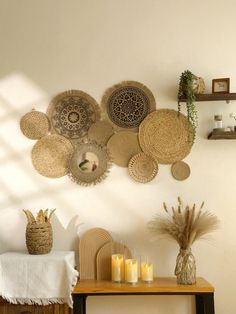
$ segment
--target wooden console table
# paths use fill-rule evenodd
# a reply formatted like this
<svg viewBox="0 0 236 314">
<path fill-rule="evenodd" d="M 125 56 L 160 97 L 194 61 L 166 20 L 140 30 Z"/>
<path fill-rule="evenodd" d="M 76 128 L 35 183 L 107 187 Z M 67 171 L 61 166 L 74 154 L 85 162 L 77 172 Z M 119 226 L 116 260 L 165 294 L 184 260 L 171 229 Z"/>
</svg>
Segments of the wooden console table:
<svg viewBox="0 0 236 314">
<path fill-rule="evenodd" d="M 79 280 L 72 293 L 74 303 L 73 314 L 86 314 L 86 298 L 89 296 L 101 296 L 108 295 L 106 296 L 123 295 L 194 295 L 196 302 L 196 314 L 214 314 L 214 287 L 202 278 L 198 278 L 196 285 L 177 285 L 176 278 L 157 278 L 151 283 L 146 283 L 140 282 L 134 285 L 123 283 L 114 283 L 110 281 L 84 280 Z"/>
</svg>

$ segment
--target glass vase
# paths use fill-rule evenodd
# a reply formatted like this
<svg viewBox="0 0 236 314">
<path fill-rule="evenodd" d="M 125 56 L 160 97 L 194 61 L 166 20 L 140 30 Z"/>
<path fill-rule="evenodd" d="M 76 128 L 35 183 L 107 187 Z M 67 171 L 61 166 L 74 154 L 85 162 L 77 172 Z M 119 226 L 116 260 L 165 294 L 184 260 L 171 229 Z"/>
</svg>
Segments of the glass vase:
<svg viewBox="0 0 236 314">
<path fill-rule="evenodd" d="M 175 274 L 177 277 L 177 283 L 180 284 L 188 285 L 195 284 L 196 282 L 196 266 L 195 259 L 191 251 L 191 249 L 180 249 L 179 253 L 177 257 L 175 270 Z"/>
</svg>

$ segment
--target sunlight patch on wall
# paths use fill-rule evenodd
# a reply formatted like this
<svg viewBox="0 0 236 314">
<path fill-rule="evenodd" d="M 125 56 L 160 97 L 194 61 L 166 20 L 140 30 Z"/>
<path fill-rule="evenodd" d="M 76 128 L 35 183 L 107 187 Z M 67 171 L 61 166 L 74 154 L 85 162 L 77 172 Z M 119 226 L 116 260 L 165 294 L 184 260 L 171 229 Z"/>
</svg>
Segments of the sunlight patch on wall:
<svg viewBox="0 0 236 314">
<path fill-rule="evenodd" d="M 24 137 L 20 129 L 19 124 L 20 118 L 34 107 L 41 111 L 45 111 L 49 98 L 43 90 L 22 73 L 12 73 L 0 80 L 0 249 L 6 242 L 8 247 L 11 240 L 10 229 L 18 230 L 24 235 L 25 219 L 21 212 L 22 208 L 28 208 L 36 212 L 41 208 L 57 208 L 56 215 L 64 229 L 76 214 L 71 208 L 63 194 L 65 187 L 65 178 L 56 179 L 51 184 L 48 179 L 41 176 L 34 170 L 31 161 L 31 150 L 35 142 Z M 18 241 L 18 244 L 24 245 L 24 241 Z M 7 222 L 9 228 L 5 228 Z M 5 239 L 9 239 L 9 242 Z"/>
</svg>

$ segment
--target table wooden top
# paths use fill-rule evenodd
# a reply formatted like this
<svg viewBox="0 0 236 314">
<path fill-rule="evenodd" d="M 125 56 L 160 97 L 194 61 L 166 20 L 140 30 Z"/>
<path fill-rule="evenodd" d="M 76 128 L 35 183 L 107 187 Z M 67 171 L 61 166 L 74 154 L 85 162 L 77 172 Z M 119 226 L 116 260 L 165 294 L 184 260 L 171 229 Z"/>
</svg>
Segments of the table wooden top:
<svg viewBox="0 0 236 314">
<path fill-rule="evenodd" d="M 185 294 L 204 293 L 214 293 L 214 287 L 203 278 L 197 278 L 196 284 L 192 285 L 180 285 L 176 283 L 176 278 L 172 277 L 161 277 L 159 278 L 155 278 L 153 282 L 149 283 L 142 282 L 140 281 L 136 284 L 132 285 L 127 283 L 115 283 L 111 281 L 89 280 L 80 280 L 76 285 L 73 290 L 73 294 L 97 294 L 135 294 L 161 294 L 176 293 Z"/>
</svg>

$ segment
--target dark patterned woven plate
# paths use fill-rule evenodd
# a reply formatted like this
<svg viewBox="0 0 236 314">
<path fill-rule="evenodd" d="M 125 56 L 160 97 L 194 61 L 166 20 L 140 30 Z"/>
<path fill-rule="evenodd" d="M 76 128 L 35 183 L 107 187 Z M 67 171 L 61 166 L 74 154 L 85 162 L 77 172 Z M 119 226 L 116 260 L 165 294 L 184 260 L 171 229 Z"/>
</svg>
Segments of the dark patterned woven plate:
<svg viewBox="0 0 236 314">
<path fill-rule="evenodd" d="M 128 129 L 131 131 L 137 131 L 140 124 L 148 114 L 156 109 L 155 99 L 151 91 L 147 87 L 140 83 L 135 81 L 125 81 L 110 88 L 106 91 L 102 99 L 102 107 L 104 111 L 106 117 L 113 125 L 116 130 L 124 129 Z"/>
<path fill-rule="evenodd" d="M 76 139 L 74 140 L 82 139 L 87 136 L 88 130 L 92 124 L 100 119 L 100 110 L 98 105 L 94 99 L 89 95 L 81 91 L 77 90 L 71 90 L 59 94 L 53 98 L 49 105 L 47 112 L 50 119 L 53 132 L 64 136 L 70 139 Z"/>
</svg>

